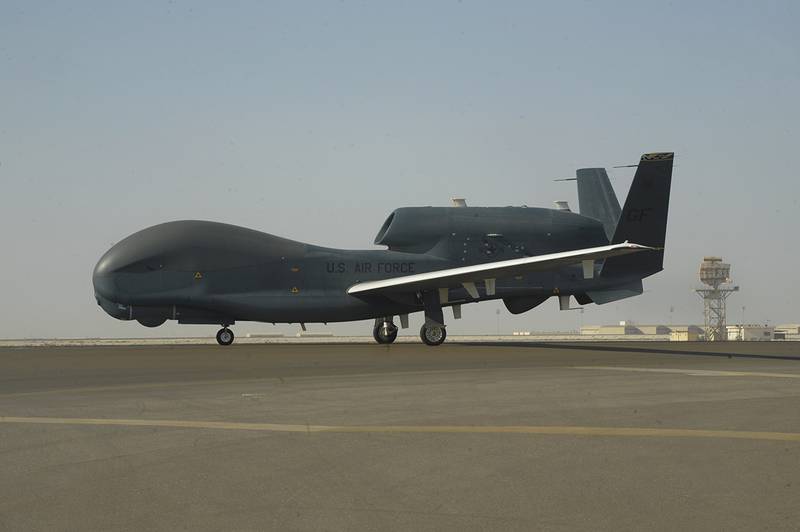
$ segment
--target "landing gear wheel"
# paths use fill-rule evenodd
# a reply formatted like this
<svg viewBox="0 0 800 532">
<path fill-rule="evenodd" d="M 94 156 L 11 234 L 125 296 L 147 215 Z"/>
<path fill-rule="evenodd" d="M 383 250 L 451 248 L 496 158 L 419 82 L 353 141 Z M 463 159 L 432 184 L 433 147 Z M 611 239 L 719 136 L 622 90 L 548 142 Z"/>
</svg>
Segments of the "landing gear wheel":
<svg viewBox="0 0 800 532">
<path fill-rule="evenodd" d="M 390 344 L 394 342 L 398 334 L 398 330 L 396 326 L 391 325 L 387 328 L 382 325 L 373 328 L 373 336 L 375 340 L 378 344 Z M 388 334 L 386 333 L 388 328 Z"/>
<path fill-rule="evenodd" d="M 445 327 L 441 326 L 424 324 L 420 331 L 420 337 L 425 344 L 431 346 L 437 346 L 443 343 L 446 337 L 446 332 Z"/>
<path fill-rule="evenodd" d="M 220 345 L 227 346 L 232 344 L 234 340 L 234 334 L 231 330 L 226 327 L 224 327 L 217 332 L 216 337 L 217 341 Z"/>
</svg>

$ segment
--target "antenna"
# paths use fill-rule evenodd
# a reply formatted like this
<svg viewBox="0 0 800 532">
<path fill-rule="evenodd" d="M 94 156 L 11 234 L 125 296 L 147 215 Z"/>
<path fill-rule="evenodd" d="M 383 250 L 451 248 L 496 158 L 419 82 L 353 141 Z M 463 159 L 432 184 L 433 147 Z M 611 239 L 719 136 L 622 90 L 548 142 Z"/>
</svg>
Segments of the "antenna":
<svg viewBox="0 0 800 532">
<path fill-rule="evenodd" d="M 727 341 L 726 314 L 726 299 L 734 292 L 739 291 L 739 286 L 730 286 L 730 264 L 722 262 L 722 257 L 704 257 L 699 269 L 699 279 L 705 286 L 694 290 L 703 299 L 704 305 L 705 336 L 707 341 Z"/>
</svg>

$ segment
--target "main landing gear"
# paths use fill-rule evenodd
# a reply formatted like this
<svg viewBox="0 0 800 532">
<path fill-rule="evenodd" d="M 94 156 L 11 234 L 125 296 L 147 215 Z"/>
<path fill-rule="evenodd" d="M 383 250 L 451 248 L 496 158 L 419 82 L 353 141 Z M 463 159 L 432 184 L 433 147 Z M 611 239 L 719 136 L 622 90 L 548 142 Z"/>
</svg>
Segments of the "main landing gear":
<svg viewBox="0 0 800 532">
<path fill-rule="evenodd" d="M 378 344 L 390 344 L 395 341 L 398 333 L 398 329 L 392 321 L 391 317 L 387 318 L 376 318 L 373 330 L 373 336 Z"/>
<path fill-rule="evenodd" d="M 233 331 L 226 326 L 222 326 L 224 327 L 218 331 L 216 335 L 217 342 L 221 345 L 226 346 L 231 345 L 235 339 Z"/>
<path fill-rule="evenodd" d="M 440 345 L 445 341 L 446 333 L 442 308 L 442 304 L 447 301 L 448 292 L 446 288 L 437 290 L 431 290 L 420 293 L 419 296 L 422 301 L 424 309 L 425 321 L 420 330 L 420 338 L 427 346 L 436 346 Z M 457 315 L 454 306 L 454 317 L 460 318 L 460 306 Z"/>
<path fill-rule="evenodd" d="M 447 302 L 446 289 L 421 292 L 418 296 L 424 307 L 425 321 L 420 330 L 420 338 L 427 346 L 439 346 L 446 340 L 446 332 L 442 308 L 442 302 Z M 392 321 L 393 316 L 376 317 L 373 329 L 373 336 L 378 344 L 389 344 L 395 341 L 399 330 Z M 408 314 L 399 314 L 401 328 L 408 328 Z M 456 319 L 461 318 L 460 305 L 453 305 L 453 312 Z"/>
<path fill-rule="evenodd" d="M 422 325 L 420 332 L 420 337 L 425 344 L 431 346 L 437 346 L 442 344 L 446 338 L 446 330 L 444 326 L 432 323 L 427 323 Z"/>
</svg>

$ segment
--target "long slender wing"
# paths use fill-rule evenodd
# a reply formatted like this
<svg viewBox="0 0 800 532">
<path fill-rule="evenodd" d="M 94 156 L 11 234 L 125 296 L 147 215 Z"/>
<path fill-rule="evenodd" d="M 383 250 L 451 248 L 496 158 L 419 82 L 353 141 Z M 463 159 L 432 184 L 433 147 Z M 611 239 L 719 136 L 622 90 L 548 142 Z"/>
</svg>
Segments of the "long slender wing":
<svg viewBox="0 0 800 532">
<path fill-rule="evenodd" d="M 384 292 L 403 292 L 441 288 L 472 283 L 481 280 L 490 280 L 492 287 L 494 279 L 511 277 L 571 264 L 575 264 L 645 251 L 652 251 L 656 248 L 625 242 L 624 243 L 507 260 L 434 271 L 355 284 L 348 289 L 347 293 L 353 295 L 363 295 Z M 584 266 L 585 277 L 591 277 L 594 273 L 587 271 L 590 262 Z"/>
</svg>

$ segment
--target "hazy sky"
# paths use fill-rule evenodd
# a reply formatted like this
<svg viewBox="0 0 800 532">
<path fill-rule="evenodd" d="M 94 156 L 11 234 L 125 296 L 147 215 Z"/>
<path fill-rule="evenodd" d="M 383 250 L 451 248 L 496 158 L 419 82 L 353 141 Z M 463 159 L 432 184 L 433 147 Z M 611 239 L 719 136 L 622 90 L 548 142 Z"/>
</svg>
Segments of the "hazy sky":
<svg viewBox="0 0 800 532">
<path fill-rule="evenodd" d="M 798 218 L 800 189 L 794 156 L 800 147 L 800 47 L 798 2 L 301 2 L 0 2 L 0 337 L 186 335 L 213 334 L 215 327 L 166 325 L 153 331 L 103 314 L 92 298 L 91 270 L 104 250 L 132 232 L 163 221 L 188 218 L 225 221 L 312 243 L 351 248 L 371 248 L 374 235 L 393 207 L 448 204 L 451 196 L 465 196 L 470 205 L 549 205 L 565 198 L 577 209 L 575 185 L 552 180 L 573 175 L 577 167 L 631 164 L 645 151 L 676 151 L 665 271 L 645 281 L 643 296 L 579 312 L 559 312 L 555 299 L 522 316 L 512 317 L 498 301 L 464 307 L 464 320 L 449 320 L 451 334 L 496 331 L 498 307 L 501 330 L 575 329 L 578 325 L 632 319 L 641 322 L 702 322 L 702 303 L 692 291 L 702 255 L 720 255 L 733 264 L 732 275 L 743 290 L 729 299 L 730 317 L 751 322 L 800 322 Z M 632 169 L 608 170 L 622 202 L 632 178 Z M 335 332 L 371 333 L 369 323 L 329 326 Z M 272 325 L 241 324 L 236 332 L 276 330 Z M 421 322 L 419 315 L 411 319 L 413 335 Z"/>
</svg>

